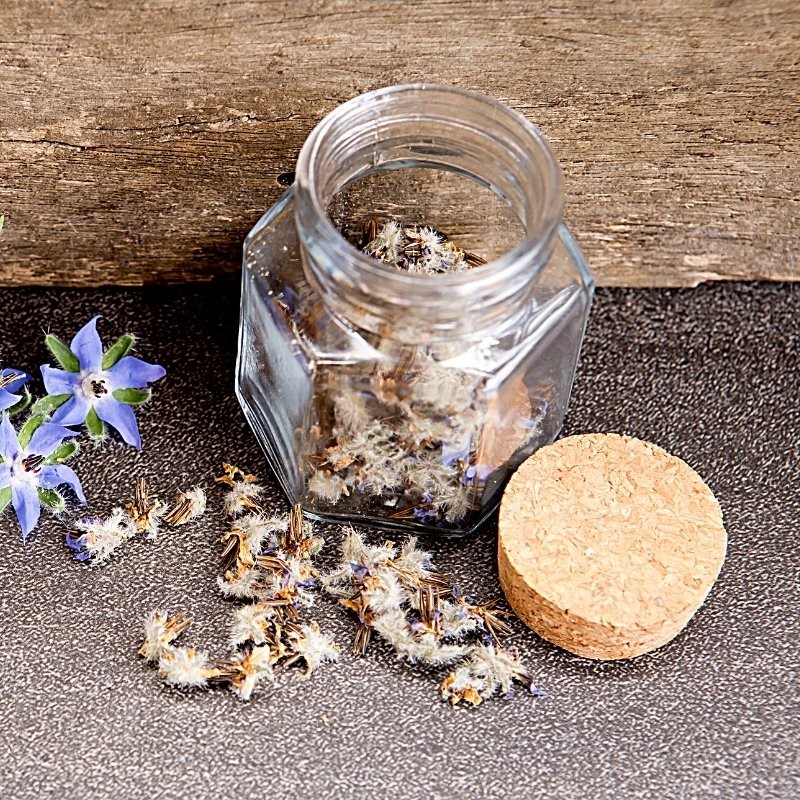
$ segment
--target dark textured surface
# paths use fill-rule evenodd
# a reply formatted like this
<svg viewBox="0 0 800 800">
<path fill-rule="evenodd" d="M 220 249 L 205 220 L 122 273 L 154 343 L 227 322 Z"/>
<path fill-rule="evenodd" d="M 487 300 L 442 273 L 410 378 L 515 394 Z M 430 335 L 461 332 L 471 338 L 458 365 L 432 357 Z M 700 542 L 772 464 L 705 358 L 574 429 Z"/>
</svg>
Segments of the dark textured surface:
<svg viewBox="0 0 800 800">
<path fill-rule="evenodd" d="M 687 291 L 601 291 L 594 308 L 566 432 L 617 431 L 652 440 L 684 458 L 704 476 L 722 503 L 730 538 L 728 559 L 710 598 L 683 634 L 658 652 L 629 662 L 597 664 L 562 653 L 515 623 L 513 639 L 550 698 L 513 697 L 473 709 L 448 707 L 437 698 L 437 675 L 398 662 L 378 643 L 360 660 L 349 655 L 305 682 L 292 673 L 245 705 L 224 691 L 195 694 L 170 690 L 135 655 L 142 617 L 155 607 L 186 608 L 197 618 L 185 641 L 220 651 L 230 607 L 216 592 L 218 536 L 224 525 L 215 488 L 210 490 L 211 513 L 201 522 L 164 535 L 157 543 L 133 541 L 105 567 L 90 570 L 71 560 L 54 521 L 47 519 L 24 548 L 10 513 L 0 523 L 6 551 L 0 570 L 0 773 L 6 798 L 444 798 L 788 798 L 800 796 L 798 677 L 798 540 L 800 515 L 798 385 L 800 378 L 800 286 L 714 285 Z M 201 288 L 145 291 L 2 291 L 1 364 L 32 368 L 44 359 L 40 327 L 68 336 L 93 312 L 102 312 L 104 338 L 132 327 L 141 337 L 139 352 L 170 370 L 154 401 L 140 416 L 146 449 L 139 454 L 116 443 L 84 450 L 76 464 L 97 512 L 127 498 L 135 478 L 143 474 L 163 495 L 199 482 L 207 486 L 224 458 L 267 476 L 267 468 L 238 408 L 232 392 L 239 287 L 224 285 Z M 475 596 L 497 596 L 493 530 L 468 540 L 431 543 L 438 565 Z M 353 627 L 342 611 L 322 597 L 315 616 L 347 646 Z M 338 537 L 332 529 L 324 562 L 330 562 Z M 278 511 L 284 502 L 273 488 L 270 503 Z"/>
</svg>

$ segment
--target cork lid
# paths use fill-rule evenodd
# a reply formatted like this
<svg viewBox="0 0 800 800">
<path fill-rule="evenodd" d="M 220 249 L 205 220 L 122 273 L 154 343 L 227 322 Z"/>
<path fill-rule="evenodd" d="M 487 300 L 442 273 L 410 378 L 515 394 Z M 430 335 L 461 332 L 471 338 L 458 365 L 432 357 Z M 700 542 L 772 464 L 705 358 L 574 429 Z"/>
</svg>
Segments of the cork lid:
<svg viewBox="0 0 800 800">
<path fill-rule="evenodd" d="M 501 585 L 511 606 L 526 624 L 548 640 L 578 655 L 601 659 L 627 658 L 653 650 L 676 636 L 704 601 L 723 564 L 727 539 L 718 502 L 701 478 L 684 461 L 645 441 L 613 434 L 592 434 L 565 438 L 538 451 L 519 468 L 506 488 L 500 508 L 498 558 Z"/>
</svg>

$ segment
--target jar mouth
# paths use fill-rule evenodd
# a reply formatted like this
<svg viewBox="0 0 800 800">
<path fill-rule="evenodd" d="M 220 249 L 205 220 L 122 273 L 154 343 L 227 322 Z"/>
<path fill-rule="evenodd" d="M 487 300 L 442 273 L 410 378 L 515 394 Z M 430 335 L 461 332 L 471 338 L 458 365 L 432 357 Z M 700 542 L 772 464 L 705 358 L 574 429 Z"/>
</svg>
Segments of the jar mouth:
<svg viewBox="0 0 800 800">
<path fill-rule="evenodd" d="M 513 303 L 512 298 L 531 282 L 549 254 L 562 211 L 561 171 L 542 132 L 519 112 L 487 96 L 454 87 L 425 83 L 389 86 L 356 97 L 333 110 L 314 129 L 301 149 L 296 169 L 297 227 L 317 283 L 341 279 L 363 291 L 364 296 L 385 290 L 398 307 L 426 309 L 433 320 L 436 307 L 482 297 L 493 307 Z M 415 165 L 460 172 L 481 182 L 509 205 L 521 222 L 523 236 L 513 247 L 487 263 L 465 271 L 428 276 L 391 269 L 355 247 L 334 224 L 327 211 L 335 192 L 393 160 L 382 161 L 381 143 L 401 128 L 406 131 L 438 124 L 455 142 L 461 137 L 490 145 L 483 163 L 473 159 L 463 171 L 457 157 L 448 159 L 447 146 L 437 147 L 433 136 L 425 140 L 434 143 Z M 361 163 L 355 159 L 348 167 L 338 168 L 358 147 L 364 151 Z M 459 327 L 452 318 L 442 328 Z"/>
</svg>

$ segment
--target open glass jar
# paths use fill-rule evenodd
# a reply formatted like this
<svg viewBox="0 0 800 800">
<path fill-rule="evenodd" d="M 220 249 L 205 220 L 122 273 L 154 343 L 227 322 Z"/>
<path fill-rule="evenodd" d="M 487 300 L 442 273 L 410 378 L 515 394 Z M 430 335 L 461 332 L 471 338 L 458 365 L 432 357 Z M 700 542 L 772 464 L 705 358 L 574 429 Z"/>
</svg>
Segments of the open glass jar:
<svg viewBox="0 0 800 800">
<path fill-rule="evenodd" d="M 245 240 L 237 392 L 242 407 L 287 497 L 311 516 L 454 534 L 470 533 L 495 509 L 508 475 L 536 449 L 554 439 L 562 427 L 594 286 L 583 256 L 561 219 L 562 201 L 559 168 L 540 132 L 517 112 L 489 98 L 449 87 L 422 84 L 389 87 L 360 96 L 335 109 L 312 131 L 299 156 L 295 183 L 258 223 Z M 464 270 L 437 274 L 407 271 L 376 259 L 365 242 L 380 230 L 402 249 L 424 233 L 467 258 Z"/>
</svg>

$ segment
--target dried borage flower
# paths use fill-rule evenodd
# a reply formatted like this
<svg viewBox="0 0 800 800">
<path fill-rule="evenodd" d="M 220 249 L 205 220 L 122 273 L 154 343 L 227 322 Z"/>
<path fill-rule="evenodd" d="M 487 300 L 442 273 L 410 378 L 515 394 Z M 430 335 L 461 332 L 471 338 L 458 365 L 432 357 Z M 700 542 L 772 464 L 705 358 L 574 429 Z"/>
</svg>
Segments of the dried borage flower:
<svg viewBox="0 0 800 800">
<path fill-rule="evenodd" d="M 320 577 L 312 561 L 324 543 L 296 505 L 288 515 L 270 517 L 260 500 L 261 491 L 256 477 L 228 464 L 218 482 L 229 487 L 223 505 L 233 519 L 230 530 L 223 536 L 223 575 L 218 582 L 224 596 L 247 601 L 233 611 L 229 639 L 233 652 L 225 658 L 215 660 L 202 650 L 173 645 L 192 620 L 183 612 L 171 617 L 157 611 L 145 620 L 145 637 L 138 654 L 157 665 L 162 678 L 170 685 L 192 688 L 227 686 L 242 700 L 249 700 L 259 684 L 276 681 L 276 668 L 303 662 L 308 677 L 324 663 L 339 659 L 339 648 L 315 621 L 301 622 L 298 616 L 315 601 L 311 593 Z M 500 646 L 499 635 L 511 633 L 504 612 L 491 603 L 481 605 L 450 586 L 445 577 L 433 569 L 430 554 L 419 548 L 413 537 L 399 548 L 391 541 L 371 546 L 351 527 L 345 531 L 339 567 L 320 578 L 322 587 L 358 618 L 353 650 L 362 654 L 374 633 L 391 645 L 399 658 L 434 667 L 454 665 L 439 687 L 443 699 L 476 705 L 497 694 L 511 694 L 513 683 L 524 685 L 532 695 L 542 696 L 516 652 Z"/>
<path fill-rule="evenodd" d="M 339 651 L 332 638 L 322 632 L 315 621 L 299 622 L 301 611 L 314 603 L 312 591 L 318 574 L 312 562 L 324 543 L 296 505 L 288 515 L 269 516 L 259 501 L 262 490 L 255 477 L 229 464 L 224 464 L 224 474 L 216 480 L 228 487 L 222 505 L 232 520 L 230 530 L 223 535 L 222 574 L 219 580 L 220 590 L 225 597 L 248 601 L 234 610 L 230 626 L 230 642 L 233 652 L 224 659 L 211 659 L 204 651 L 171 645 L 173 641 L 188 625 L 188 615 L 181 614 L 169 619 L 157 611 L 145 622 L 145 640 L 138 652 L 149 661 L 158 661 L 159 671 L 166 683 L 183 687 L 206 688 L 218 685 L 228 686 L 241 700 L 249 700 L 259 684 L 275 682 L 275 667 L 289 667 L 301 661 L 305 664 L 304 676 L 310 676 L 323 663 L 338 660 Z M 195 513 L 201 502 L 198 494 L 183 493 L 177 507 L 163 518 L 179 525 L 182 517 Z"/>
<path fill-rule="evenodd" d="M 403 226 L 392 219 L 379 228 L 378 220 L 373 219 L 366 225 L 364 252 L 382 262 L 390 265 L 399 270 L 419 274 L 433 275 L 451 272 L 461 272 L 486 263 L 484 259 L 473 253 L 460 249 L 442 234 L 430 226 Z"/>
<path fill-rule="evenodd" d="M 91 562 L 94 566 L 104 563 L 118 547 L 140 534 L 151 540 L 156 539 L 163 523 L 175 527 L 182 525 L 205 513 L 205 492 L 200 486 L 179 494 L 176 504 L 171 510 L 157 498 L 151 498 L 150 491 L 143 478 L 136 482 L 133 500 L 122 507 L 115 507 L 107 517 L 93 517 L 76 520 L 66 535 L 66 545 L 75 552 L 75 560 Z"/>
<path fill-rule="evenodd" d="M 532 446 L 541 434 L 551 388 L 545 385 L 537 387 L 534 399 L 522 379 L 501 388 L 486 404 L 486 376 L 478 369 L 468 369 L 449 362 L 422 346 L 401 346 L 385 338 L 376 344 L 376 361 L 366 368 L 361 364 L 328 372 L 316 411 L 317 423 L 309 434 L 307 489 L 314 501 L 324 509 L 342 513 L 384 516 L 420 526 L 445 528 L 461 524 L 470 513 L 480 514 L 484 492 L 495 470 L 505 467 L 512 457 Z M 460 249 L 431 227 L 404 226 L 392 220 L 381 226 L 373 219 L 365 234 L 364 251 L 385 264 L 404 271 L 428 274 L 463 271 L 483 263 L 481 259 Z"/>
<path fill-rule="evenodd" d="M 532 678 L 515 653 L 500 647 L 499 635 L 511 632 L 503 618 L 508 612 L 499 611 L 494 603 L 480 605 L 449 586 L 446 580 L 432 569 L 430 554 L 418 548 L 415 538 L 411 538 L 400 548 L 388 541 L 375 547 L 369 544 L 351 527 L 343 539 L 340 566 L 322 578 L 323 589 L 340 598 L 340 604 L 356 615 L 358 623 L 354 643 L 354 651 L 363 653 L 370 641 L 373 631 L 394 648 L 398 657 L 436 667 L 461 661 L 441 685 L 442 696 L 455 704 L 461 701 L 477 704 L 497 693 L 509 694 L 514 681 L 523 685 L 534 695 L 542 694 L 532 685 Z"/>
<path fill-rule="evenodd" d="M 44 340 L 61 369 L 52 368 L 49 364 L 41 365 L 41 372 L 48 395 L 36 404 L 36 410 L 51 411 L 54 422 L 65 425 L 85 425 L 90 435 L 95 438 L 104 438 L 106 424 L 116 429 L 127 443 L 141 450 L 141 439 L 132 406 L 142 405 L 150 399 L 151 392 L 147 385 L 160 379 L 167 373 L 163 367 L 145 362 L 128 354 L 134 345 L 135 338 L 129 334 L 124 335 L 105 351 L 96 329 L 97 315 L 75 334 L 69 347 L 51 333 Z"/>
</svg>

